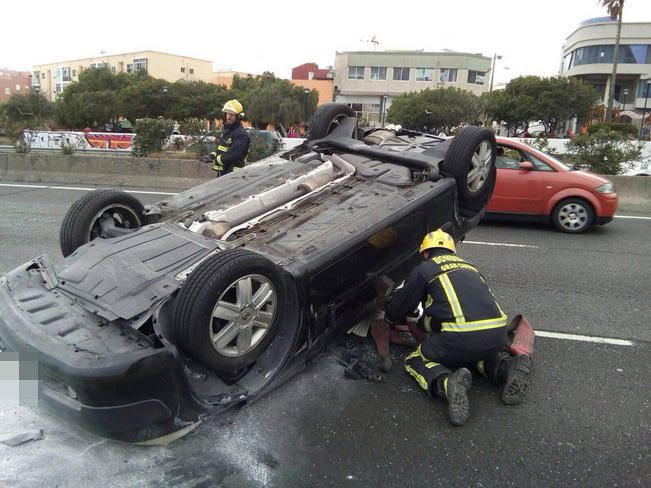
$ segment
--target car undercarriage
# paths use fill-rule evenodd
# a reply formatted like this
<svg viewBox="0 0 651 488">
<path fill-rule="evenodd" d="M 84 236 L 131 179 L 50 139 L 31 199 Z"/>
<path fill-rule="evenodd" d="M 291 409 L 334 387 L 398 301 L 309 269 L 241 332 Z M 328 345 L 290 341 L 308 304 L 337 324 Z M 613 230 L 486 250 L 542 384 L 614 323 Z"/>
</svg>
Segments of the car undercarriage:
<svg viewBox="0 0 651 488">
<path fill-rule="evenodd" d="M 495 139 L 488 130 L 471 127 L 451 141 L 412 131 L 369 130 L 361 135 L 348 107 L 332 104 L 314 115 L 316 129 L 303 145 L 208 182 L 146 208 L 123 192 L 97 189 L 74 203 L 61 226 L 61 244 L 65 259 L 54 266 L 47 257 L 38 257 L 0 278 L 0 348 L 38 356 L 42 396 L 46 403 L 99 435 L 124 441 L 150 443 L 181 436 L 207 415 L 253 401 L 298 372 L 336 336 L 345 332 L 368 314 L 373 300 L 373 279 L 384 274 L 400 281 L 417 258 L 417 244 L 425 233 L 443 225 L 458 241 L 479 222 L 494 185 Z"/>
</svg>

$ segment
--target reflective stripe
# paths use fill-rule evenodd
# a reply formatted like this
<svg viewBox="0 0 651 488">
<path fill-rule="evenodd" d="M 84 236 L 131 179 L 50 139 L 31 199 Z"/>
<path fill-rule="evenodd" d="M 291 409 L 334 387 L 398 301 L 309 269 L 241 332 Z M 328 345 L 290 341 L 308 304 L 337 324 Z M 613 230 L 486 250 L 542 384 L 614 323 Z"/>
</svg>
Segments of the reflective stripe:
<svg viewBox="0 0 651 488">
<path fill-rule="evenodd" d="M 432 331 L 431 322 L 431 318 L 430 316 L 426 314 L 423 323 L 423 325 L 426 332 L 431 333 Z"/>
<path fill-rule="evenodd" d="M 457 323 L 461 323 L 465 322 L 465 318 L 462 311 L 459 301 L 453 286 L 447 274 L 444 274 L 438 277 L 441 283 L 451 308 Z"/>
<path fill-rule="evenodd" d="M 423 325 L 427 333 L 432 332 L 431 323 L 431 317 L 425 313 L 424 322 L 423 320 Z M 425 311 L 432 305 L 433 301 L 433 300 L 432 296 L 428 294 L 424 306 Z"/>
<path fill-rule="evenodd" d="M 220 145 L 216 148 L 220 151 L 226 152 L 228 151 L 228 147 Z"/>
<path fill-rule="evenodd" d="M 421 350 L 420 344 L 416 349 L 405 358 L 405 369 L 409 374 L 415 378 L 421 388 L 427 391 L 429 388 L 429 386 L 426 379 L 412 368 L 411 366 L 407 364 L 407 361 L 411 359 L 417 359 L 426 360 L 426 358 L 422 355 Z"/>
<path fill-rule="evenodd" d="M 467 332 L 492 329 L 506 326 L 507 320 L 506 316 L 503 315 L 497 318 L 466 322 L 446 322 L 442 323 L 441 331 L 452 332 Z"/>
<path fill-rule="evenodd" d="M 487 377 L 489 377 L 488 376 L 485 371 L 485 362 L 486 361 L 482 360 L 476 363 L 476 367 L 478 371 L 482 376 Z"/>
<path fill-rule="evenodd" d="M 405 365 L 405 368 L 408 373 L 414 377 L 421 388 L 427 391 L 429 388 L 428 389 L 428 384 L 426 380 L 423 376 L 419 374 L 412 368 L 408 365 Z"/>
<path fill-rule="evenodd" d="M 440 363 L 433 362 L 429 362 L 425 364 L 425 366 L 426 368 L 431 369 L 435 367 L 440 365 Z"/>
</svg>

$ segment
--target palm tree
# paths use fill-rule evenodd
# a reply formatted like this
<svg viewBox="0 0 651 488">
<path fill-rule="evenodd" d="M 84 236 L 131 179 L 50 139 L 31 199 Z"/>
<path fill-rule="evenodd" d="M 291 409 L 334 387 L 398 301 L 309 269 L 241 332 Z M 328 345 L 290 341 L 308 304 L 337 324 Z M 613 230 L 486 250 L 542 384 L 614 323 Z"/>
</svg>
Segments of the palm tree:
<svg viewBox="0 0 651 488">
<path fill-rule="evenodd" d="M 607 101 L 606 122 L 610 122 L 612 118 L 613 101 L 616 82 L 618 54 L 620 42 L 622 19 L 622 13 L 624 4 L 624 0 L 599 0 L 600 4 L 607 9 L 608 13 L 612 19 L 617 19 L 617 31 L 615 45 L 613 55 L 613 66 L 609 91 Z"/>
</svg>

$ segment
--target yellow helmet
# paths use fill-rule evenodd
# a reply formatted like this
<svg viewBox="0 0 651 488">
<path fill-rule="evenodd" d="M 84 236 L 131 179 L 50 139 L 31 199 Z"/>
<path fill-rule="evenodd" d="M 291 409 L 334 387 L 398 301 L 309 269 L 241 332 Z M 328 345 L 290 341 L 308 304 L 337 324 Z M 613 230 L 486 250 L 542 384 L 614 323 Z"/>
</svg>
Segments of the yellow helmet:
<svg viewBox="0 0 651 488">
<path fill-rule="evenodd" d="M 426 250 L 434 248 L 444 248 L 456 253 L 456 247 L 455 242 L 451 235 L 439 229 L 438 230 L 430 232 L 425 236 L 420 246 L 419 251 L 421 253 Z"/>
<path fill-rule="evenodd" d="M 235 99 L 231 99 L 225 103 L 222 110 L 223 112 L 235 114 L 240 116 L 244 116 L 243 107 L 239 101 Z"/>
</svg>

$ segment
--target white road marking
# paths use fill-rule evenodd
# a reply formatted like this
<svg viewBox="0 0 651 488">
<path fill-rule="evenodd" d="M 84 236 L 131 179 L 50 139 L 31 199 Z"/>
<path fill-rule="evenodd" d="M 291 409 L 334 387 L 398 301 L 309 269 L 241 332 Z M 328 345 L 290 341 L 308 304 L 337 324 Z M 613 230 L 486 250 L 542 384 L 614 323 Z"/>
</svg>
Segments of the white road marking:
<svg viewBox="0 0 651 488">
<path fill-rule="evenodd" d="M 0 187 L 32 188 L 37 189 L 71 190 L 72 191 L 93 191 L 99 188 L 93 187 L 78 187 L 56 186 L 33 185 L 21 184 L 4 184 L 0 183 Z M 128 193 L 141 194 L 162 195 L 171 196 L 176 195 L 179 193 L 163 192 L 150 191 L 128 190 L 122 190 Z"/>
<path fill-rule="evenodd" d="M 472 241 L 464 240 L 463 243 L 480 245 L 497 246 L 511 247 L 528 248 L 539 249 L 540 246 L 519 244 L 505 243 L 490 242 Z"/>
<path fill-rule="evenodd" d="M 651 220 L 651 217 L 641 216 L 635 216 L 619 215 L 615 215 L 615 218 L 628 219 L 634 219 Z"/>
<path fill-rule="evenodd" d="M 634 341 L 619 339 L 598 337 L 554 332 L 535 330 L 535 335 L 541 337 L 585 342 L 596 343 L 624 346 L 633 346 L 635 345 Z"/>
</svg>

